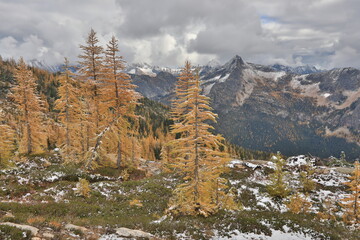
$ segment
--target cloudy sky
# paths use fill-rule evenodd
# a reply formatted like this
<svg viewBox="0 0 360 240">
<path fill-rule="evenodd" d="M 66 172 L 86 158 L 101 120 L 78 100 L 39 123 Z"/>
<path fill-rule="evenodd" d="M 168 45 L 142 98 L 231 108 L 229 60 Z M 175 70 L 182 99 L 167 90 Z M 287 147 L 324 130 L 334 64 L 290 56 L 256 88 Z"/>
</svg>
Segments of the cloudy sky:
<svg viewBox="0 0 360 240">
<path fill-rule="evenodd" d="M 266 64 L 280 63 L 290 65 L 309 64 L 325 68 L 350 66 L 360 68 L 360 0 L 212 0 L 0 0 L 0 55 L 4 58 L 23 56 L 26 60 L 37 59 L 52 64 L 60 63 L 66 56 L 73 62 L 77 62 L 77 56 L 80 52 L 79 45 L 83 44 L 91 27 L 96 31 L 100 40 L 104 45 L 113 34 L 119 39 L 122 52 L 127 62 L 146 62 L 154 65 L 167 66 L 183 65 L 184 60 L 189 59 L 195 64 L 205 64 L 214 58 L 223 63 L 236 54 L 251 62 Z"/>
</svg>

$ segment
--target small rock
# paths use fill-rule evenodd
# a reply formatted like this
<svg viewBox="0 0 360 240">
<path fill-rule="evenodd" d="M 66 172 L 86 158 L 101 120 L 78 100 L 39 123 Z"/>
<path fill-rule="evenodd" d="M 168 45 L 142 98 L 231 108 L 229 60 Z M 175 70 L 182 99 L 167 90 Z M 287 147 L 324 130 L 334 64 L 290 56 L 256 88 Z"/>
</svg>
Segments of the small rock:
<svg viewBox="0 0 360 240">
<path fill-rule="evenodd" d="M 41 238 L 37 237 L 32 237 L 31 240 L 43 240 Z"/>
<path fill-rule="evenodd" d="M 10 212 L 2 212 L 0 213 L 2 216 L 0 217 L 5 218 L 15 218 L 15 216 Z"/>
<path fill-rule="evenodd" d="M 65 227 L 65 229 L 70 230 L 78 230 L 84 233 L 88 232 L 88 229 L 84 227 L 79 226 L 71 224 L 66 224 Z"/>
<path fill-rule="evenodd" d="M 126 228 L 119 228 L 115 229 L 117 234 L 122 237 L 128 237 L 141 238 L 145 238 L 149 239 L 153 237 L 153 235 L 149 233 L 139 230 L 134 230 Z"/>
<path fill-rule="evenodd" d="M 9 222 L 3 222 L 5 223 L 0 223 L 0 225 L 5 225 L 18 228 L 22 230 L 29 231 L 30 231 L 33 236 L 36 236 L 39 230 L 38 228 L 32 226 L 26 225 L 17 224 Z"/>
<path fill-rule="evenodd" d="M 4 218 L 15 218 L 15 217 L 12 213 L 8 212 L 4 215 Z"/>
<path fill-rule="evenodd" d="M 47 232 L 46 232 L 42 234 L 43 237 L 47 239 L 53 239 L 55 237 L 54 234 Z"/>
<path fill-rule="evenodd" d="M 48 167 L 52 165 L 51 162 L 47 161 L 49 160 L 44 159 L 43 164 L 44 167 Z"/>
</svg>

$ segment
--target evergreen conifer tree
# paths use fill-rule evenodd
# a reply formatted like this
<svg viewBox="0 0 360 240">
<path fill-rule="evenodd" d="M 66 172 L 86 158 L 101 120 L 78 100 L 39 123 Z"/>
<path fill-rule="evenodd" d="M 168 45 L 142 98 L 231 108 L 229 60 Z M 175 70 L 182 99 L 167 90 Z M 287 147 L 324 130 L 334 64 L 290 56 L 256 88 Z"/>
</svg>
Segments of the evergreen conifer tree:
<svg viewBox="0 0 360 240">
<path fill-rule="evenodd" d="M 207 216 L 215 212 L 219 209 L 236 209 L 237 207 L 231 194 L 226 191 L 227 187 L 227 180 L 220 176 L 225 170 L 226 163 L 230 160 L 225 152 L 221 152 L 220 148 L 224 139 L 218 135 L 216 136 L 209 131 L 214 128 L 207 122 L 215 122 L 217 116 L 211 110 L 209 103 L 209 98 L 201 94 L 199 75 L 187 74 L 187 72 L 192 66 L 187 62 L 181 77 L 186 73 L 188 78 L 187 91 L 177 91 L 177 99 L 176 108 L 172 111 L 178 114 L 175 118 L 179 123 L 173 126 L 172 133 L 181 137 L 172 141 L 172 154 L 176 157 L 173 166 L 181 172 L 184 176 L 185 183 L 178 185 L 170 202 L 170 211 L 176 214 L 195 215 L 200 215 Z M 180 76 L 179 84 L 183 84 Z M 177 90 L 181 87 L 177 85 Z"/>
<path fill-rule="evenodd" d="M 61 140 L 61 144 L 63 148 L 63 155 L 66 161 L 69 161 L 70 159 L 74 160 L 75 155 L 81 153 L 80 123 L 83 117 L 82 112 L 82 107 L 80 98 L 80 94 L 79 83 L 72 77 L 72 73 L 69 69 L 69 62 L 65 58 L 64 71 L 58 78 L 60 85 L 58 92 L 60 98 L 56 100 L 55 105 L 55 109 L 59 111 L 59 121 L 63 124 L 65 132 L 65 138 Z"/>
<path fill-rule="evenodd" d="M 302 185 L 302 191 L 306 193 L 308 193 L 314 190 L 316 186 L 315 180 L 314 182 L 313 177 L 315 171 L 311 165 L 309 164 L 307 164 L 304 170 L 300 172 L 300 181 Z"/>
<path fill-rule="evenodd" d="M 96 134 L 101 133 L 100 124 L 102 116 L 100 112 L 100 98 L 101 98 L 99 86 L 103 69 L 102 63 L 103 61 L 103 48 L 98 44 L 99 42 L 95 31 L 91 29 L 86 42 L 86 45 L 79 45 L 82 50 L 82 54 L 78 57 L 82 60 L 78 63 L 80 64 L 79 77 L 83 84 L 83 89 L 82 93 L 84 101 L 83 108 L 84 106 L 83 112 L 86 117 L 86 119 L 82 124 L 85 140 L 85 151 L 88 151 L 93 144 L 93 140 Z"/>
<path fill-rule="evenodd" d="M 4 119 L 0 116 L 0 168 L 6 167 L 8 164 L 8 162 L 13 154 L 13 152 L 15 149 L 15 132 L 9 125 L 5 123 Z"/>
<path fill-rule="evenodd" d="M 285 182 L 284 177 L 285 179 L 285 173 L 283 169 L 285 165 L 285 160 L 282 158 L 280 152 L 279 154 L 279 151 L 277 155 L 272 157 L 273 160 L 275 164 L 275 168 L 274 173 L 273 173 L 269 175 L 270 183 L 267 187 L 269 194 L 273 197 L 282 199 L 282 198 L 286 197 L 289 193 L 290 192 L 286 183 Z"/>
<path fill-rule="evenodd" d="M 18 126 L 20 130 L 20 136 L 19 149 L 20 153 L 29 154 L 43 152 L 47 147 L 45 130 L 42 124 L 44 117 L 42 104 L 39 96 L 37 95 L 36 90 L 37 85 L 34 77 L 32 71 L 28 69 L 23 59 L 21 57 L 16 70 L 14 76 L 18 84 L 12 88 L 13 96 L 20 112 L 19 120 Z"/>
<path fill-rule="evenodd" d="M 357 160 L 354 164 L 355 168 L 352 174 L 349 178 L 350 182 L 345 182 L 344 184 L 349 187 L 350 194 L 342 200 L 341 206 L 345 209 L 345 212 L 343 216 L 343 220 L 347 223 L 353 224 L 356 223 L 360 223 L 360 165 L 358 161 Z"/>
</svg>

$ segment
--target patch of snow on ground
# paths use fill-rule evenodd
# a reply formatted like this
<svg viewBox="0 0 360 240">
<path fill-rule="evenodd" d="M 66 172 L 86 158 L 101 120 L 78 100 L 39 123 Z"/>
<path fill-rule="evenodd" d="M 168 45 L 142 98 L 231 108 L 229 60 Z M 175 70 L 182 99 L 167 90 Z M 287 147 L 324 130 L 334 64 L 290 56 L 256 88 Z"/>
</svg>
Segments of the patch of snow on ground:
<svg viewBox="0 0 360 240">
<path fill-rule="evenodd" d="M 112 193 L 114 193 L 114 190 L 112 188 L 117 185 L 116 183 L 102 182 L 98 182 L 93 184 L 92 183 L 91 188 L 96 191 L 97 191 L 102 195 L 106 197 L 108 199 L 112 197 Z"/>
<path fill-rule="evenodd" d="M 28 178 L 20 177 L 22 176 L 17 176 L 17 180 L 20 185 L 27 184 L 28 184 L 30 180 Z"/>
<path fill-rule="evenodd" d="M 228 165 L 228 167 L 233 168 L 234 168 L 236 164 L 241 164 L 244 162 L 241 160 L 237 159 L 233 159 L 233 161 L 232 159 Z"/>
<path fill-rule="evenodd" d="M 317 174 L 315 178 L 314 177 L 314 181 L 324 186 L 331 187 L 338 187 L 343 186 L 343 183 L 347 181 L 348 181 L 348 179 L 346 174 L 342 174 L 337 172 L 333 169 L 331 169 L 329 173 L 327 173 Z"/>
<path fill-rule="evenodd" d="M 300 155 L 298 156 L 294 156 L 287 159 L 287 164 L 285 165 L 292 166 L 300 166 L 309 164 L 314 165 L 315 159 L 311 159 L 307 157 L 304 155 Z"/>
<path fill-rule="evenodd" d="M 261 171 L 259 170 L 260 171 L 256 171 L 249 177 L 247 181 L 251 183 L 255 183 L 263 185 L 268 185 L 269 183 L 268 177 Z"/>
<path fill-rule="evenodd" d="M 129 240 L 129 238 L 126 238 L 120 237 L 116 234 L 104 234 L 106 235 L 102 235 L 99 239 L 100 240 Z"/>
<path fill-rule="evenodd" d="M 263 234 L 247 233 L 242 233 L 238 231 L 234 231 L 236 232 L 229 238 L 230 237 L 226 237 L 216 236 L 211 239 L 213 240 L 226 240 L 230 239 L 235 240 L 310 240 L 313 238 L 310 236 L 308 236 L 302 233 L 292 233 L 286 232 L 287 227 L 285 224 L 284 229 L 285 232 L 279 230 L 271 229 L 272 234 L 270 235 L 272 236 L 267 236 Z"/>
<path fill-rule="evenodd" d="M 66 175 L 64 172 L 52 172 L 52 175 L 48 176 L 47 176 L 42 180 L 49 182 L 53 182 L 58 180 L 62 177 Z"/>
<path fill-rule="evenodd" d="M 254 170 L 256 168 L 260 166 L 249 162 L 244 162 L 244 164 L 245 166 L 250 168 Z"/>
</svg>

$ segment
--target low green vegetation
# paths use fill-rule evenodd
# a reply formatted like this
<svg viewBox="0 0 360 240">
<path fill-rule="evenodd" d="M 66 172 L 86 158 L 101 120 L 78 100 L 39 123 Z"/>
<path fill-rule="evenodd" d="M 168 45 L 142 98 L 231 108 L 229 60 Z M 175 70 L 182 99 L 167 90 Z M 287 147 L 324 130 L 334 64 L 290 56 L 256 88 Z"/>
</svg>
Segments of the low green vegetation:
<svg viewBox="0 0 360 240">
<path fill-rule="evenodd" d="M 14 227 L 2 225 L 0 225 L 0 239 L 5 240 L 22 240 L 31 239 L 31 235 L 30 231 L 25 231 Z"/>
<path fill-rule="evenodd" d="M 122 181 L 120 175 L 113 169 L 98 169 L 96 173 L 83 172 L 76 166 L 64 168 L 54 163 L 47 167 L 38 166 L 26 171 L 26 166 L 11 170 L 13 174 L 5 171 L 0 171 L 0 177 L 4 180 L 0 183 L 1 194 L 0 211 L 11 212 L 15 217 L 0 220 L 31 225 L 39 228 L 48 227 L 58 233 L 66 223 L 70 223 L 91 228 L 104 227 L 108 232 L 117 227 L 125 227 L 133 229 L 139 229 L 167 239 L 178 239 L 179 234 L 196 239 L 208 239 L 214 236 L 226 236 L 230 238 L 237 233 L 253 233 L 268 236 L 272 235 L 272 230 L 289 231 L 306 235 L 316 239 L 357 239 L 360 230 L 351 231 L 340 221 L 320 221 L 314 213 L 296 214 L 279 211 L 274 207 L 262 206 L 258 205 L 257 194 L 266 194 L 266 186 L 247 180 L 253 175 L 255 170 L 249 169 L 232 169 L 223 176 L 229 179 L 233 188 L 238 189 L 237 202 L 241 202 L 244 208 L 242 211 L 221 211 L 208 217 L 194 216 L 171 216 L 165 214 L 172 191 L 182 178 L 174 174 L 162 174 L 154 176 L 141 178 L 139 172 L 129 171 L 129 179 L 133 179 L 135 174 L 137 180 Z M 9 227 L 1 226 L 0 239 L 24 239 L 22 231 Z M 76 189 L 80 177 L 89 181 L 90 192 L 88 197 L 80 195 Z M 26 176 L 29 180 L 19 185 L 18 180 Z M 258 189 L 259 193 L 255 194 L 253 189 Z M 262 172 L 271 172 L 263 168 Z M 8 198 L 11 202 L 4 201 Z M 59 176 L 52 178 L 48 176 Z"/>
</svg>

